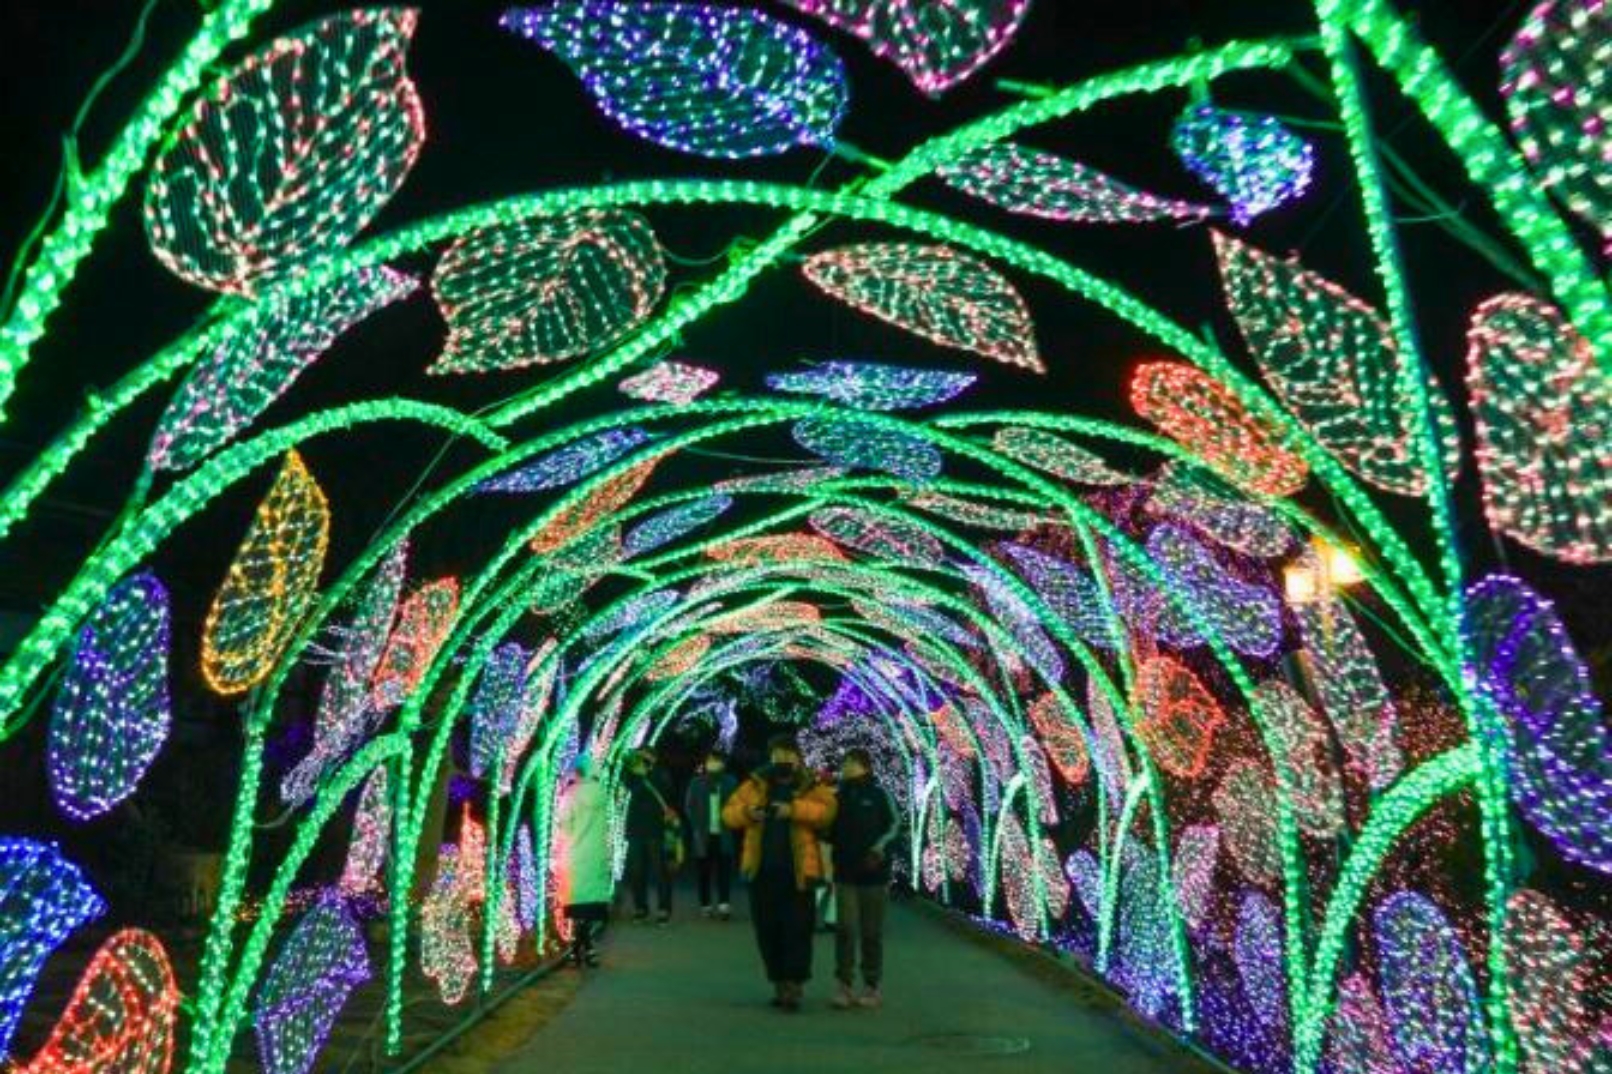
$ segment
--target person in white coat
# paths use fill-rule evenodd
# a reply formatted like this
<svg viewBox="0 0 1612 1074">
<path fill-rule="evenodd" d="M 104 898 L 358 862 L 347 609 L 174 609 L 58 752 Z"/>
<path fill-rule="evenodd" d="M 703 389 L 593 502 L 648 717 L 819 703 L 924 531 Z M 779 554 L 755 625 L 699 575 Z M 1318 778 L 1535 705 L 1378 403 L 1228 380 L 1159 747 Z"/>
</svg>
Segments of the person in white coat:
<svg viewBox="0 0 1612 1074">
<path fill-rule="evenodd" d="M 577 966 L 596 966 L 600 963 L 593 943 L 608 917 L 613 891 L 609 830 L 609 795 L 595 775 L 592 757 L 584 750 L 574 762 L 575 778 L 564 799 L 558 820 L 558 830 L 563 844 L 565 911 L 575 931 L 570 959 Z"/>
</svg>

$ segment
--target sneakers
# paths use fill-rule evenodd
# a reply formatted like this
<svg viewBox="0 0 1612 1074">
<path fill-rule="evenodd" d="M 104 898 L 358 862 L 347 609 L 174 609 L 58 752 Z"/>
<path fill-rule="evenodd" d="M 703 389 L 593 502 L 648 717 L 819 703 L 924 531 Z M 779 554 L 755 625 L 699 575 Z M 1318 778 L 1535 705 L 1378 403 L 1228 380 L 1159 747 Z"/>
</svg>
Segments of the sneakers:
<svg viewBox="0 0 1612 1074">
<path fill-rule="evenodd" d="M 702 905 L 700 909 L 701 915 L 706 918 L 711 918 L 714 913 L 713 907 L 709 905 Z"/>
<path fill-rule="evenodd" d="M 870 985 L 864 989 L 862 993 L 856 1000 L 857 1005 L 864 1009 L 879 1009 L 882 1005 L 882 993 L 878 987 Z"/>
<path fill-rule="evenodd" d="M 856 999 L 850 985 L 844 982 L 837 982 L 830 1003 L 832 1007 L 839 1010 L 848 1010 L 856 1004 Z"/>
<path fill-rule="evenodd" d="M 632 916 L 632 922 L 637 925 L 646 925 L 649 921 L 649 916 L 647 911 L 636 911 Z"/>
<path fill-rule="evenodd" d="M 718 919 L 725 922 L 731 920 L 732 914 L 730 903 L 722 903 L 718 905 L 716 912 Z"/>
<path fill-rule="evenodd" d="M 664 927 L 669 925 L 671 921 L 671 914 L 669 910 L 661 910 L 657 913 L 656 920 L 657 926 Z"/>
<path fill-rule="evenodd" d="M 797 1013 L 801 1010 L 803 998 L 803 989 L 800 983 L 786 982 L 781 985 L 780 1007 L 787 1013 Z"/>
</svg>

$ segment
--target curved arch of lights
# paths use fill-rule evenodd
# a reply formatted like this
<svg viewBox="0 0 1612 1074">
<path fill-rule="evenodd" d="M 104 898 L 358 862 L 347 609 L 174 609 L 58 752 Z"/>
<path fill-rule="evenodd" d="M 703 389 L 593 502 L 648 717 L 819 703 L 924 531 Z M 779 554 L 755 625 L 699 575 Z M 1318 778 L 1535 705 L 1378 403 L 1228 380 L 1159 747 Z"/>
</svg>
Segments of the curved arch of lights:
<svg viewBox="0 0 1612 1074">
<path fill-rule="evenodd" d="M 187 520 L 279 458 L 305 484 L 300 502 L 264 500 L 231 573 L 230 606 L 209 646 L 247 646 L 241 782 L 189 1018 L 186 1074 L 221 1074 L 252 1009 L 267 1060 L 301 1074 L 324 1042 L 318 1026 L 290 1035 L 261 994 L 272 948 L 295 926 L 302 963 L 276 961 L 272 976 L 341 1000 L 352 987 L 384 988 L 387 1048 L 402 1044 L 405 971 L 414 952 L 447 993 L 491 990 L 507 948 L 549 951 L 565 928 L 542 889 L 555 866 L 551 816 L 570 750 L 595 749 L 610 780 L 627 745 L 666 734 L 683 712 L 739 675 L 794 661 L 825 667 L 866 704 L 846 719 L 887 747 L 910 783 L 903 881 L 956 908 L 1074 951 L 1165 1027 L 1254 1070 L 1480 1070 L 1601 1070 L 1612 1007 L 1595 1001 L 1543 1029 L 1518 1017 L 1521 1001 L 1571 957 L 1580 992 L 1604 981 L 1612 953 L 1583 950 L 1605 930 L 1592 911 L 1558 909 L 1516 852 L 1520 827 L 1543 816 L 1541 848 L 1612 816 L 1601 707 L 1549 604 L 1537 600 L 1503 629 L 1459 553 L 1460 511 L 1451 490 L 1361 68 L 1368 57 L 1409 96 L 1526 255 L 1544 308 L 1578 337 L 1525 340 L 1529 355 L 1576 355 L 1561 414 L 1612 416 L 1612 302 L 1568 215 L 1597 205 L 1594 179 L 1554 161 L 1573 190 L 1560 209 L 1529 175 L 1554 112 L 1511 114 L 1518 151 L 1386 0 L 1316 0 L 1317 38 L 1237 42 L 1044 90 L 884 162 L 838 149 L 872 173 L 838 190 L 734 180 L 652 180 L 556 190 L 462 208 L 353 245 L 278 234 L 235 252 L 256 276 L 225 279 L 208 320 L 123 376 L 10 481 L 0 502 L 0 542 L 137 402 L 348 278 L 454 245 L 460 261 L 492 273 L 514 250 L 457 245 L 496 230 L 626 209 L 743 207 L 788 213 L 775 231 L 654 312 L 659 283 L 640 292 L 571 370 L 474 414 L 420 399 L 360 399 L 254 433 L 259 402 L 185 475 L 167 479 L 148 467 L 104 539 L 0 668 L 0 747 L 39 720 L 58 670 L 64 681 L 51 716 L 52 764 L 115 801 L 132 792 L 167 729 L 167 604 L 160 582 L 124 587 Z M 1209 87 L 1234 72 L 1278 77 L 1310 57 L 1325 63 L 1385 304 L 1404 463 L 1427 476 L 1411 507 L 1386 511 L 1352 462 L 1207 338 L 1096 273 L 993 229 L 897 200 L 908 188 L 1014 136 L 1132 96 Z M 1100 308 L 1192 367 L 1332 502 L 1324 512 L 1263 490 L 1236 492 L 1209 445 L 1062 412 L 945 409 L 923 418 L 788 396 L 747 395 L 629 407 L 562 427 L 556 406 L 668 352 L 684 329 L 732 304 L 828 222 L 877 225 L 941 249 L 947 272 L 1012 270 Z M 561 450 L 574 466 L 603 436 L 625 445 L 577 476 L 523 494 L 534 510 L 485 562 L 464 562 L 431 637 L 397 639 L 403 617 L 386 621 L 372 657 L 407 659 L 398 696 L 366 700 L 346 719 L 367 721 L 320 769 L 266 889 L 250 891 L 268 744 L 292 714 L 284 687 L 342 625 L 382 566 L 485 487 Z M 98 167 L 81 176 L 27 271 L 0 337 L 0 407 L 124 192 L 157 154 L 166 214 L 185 175 L 169 129 L 272 0 L 221 0 Z M 835 471 L 734 483 L 741 522 L 714 516 L 634 556 L 612 535 L 710 497 L 710 488 L 640 490 L 681 454 L 801 421 L 830 432 L 858 429 L 989 476 L 983 481 Z M 297 449 L 379 422 L 406 422 L 476 445 L 476 462 L 409 497 L 353 560 L 322 570 L 328 517 L 295 517 L 325 500 Z M 1220 549 L 1187 518 L 1147 513 L 1157 476 L 1127 474 L 1112 495 L 1079 488 L 984 435 L 1032 429 L 1210 484 L 1281 528 L 1297 551 L 1261 558 Z M 73 865 L 0 832 L 2 944 L 43 951 L 101 908 Z M 135 1038 L 170 1041 L 179 1010 L 159 940 L 142 937 L 139 965 L 98 956 L 96 970 L 116 982 L 126 1031 L 96 1042 L 70 1009 L 35 1066 L 72 1047 L 92 1050 L 82 1070 L 126 1069 Z M 414 875 L 456 739 L 486 732 L 482 677 L 500 651 L 528 662 L 509 701 L 522 734 L 496 724 L 488 771 L 434 877 Z M 365 862 L 383 857 L 382 908 L 390 927 L 372 973 L 344 896 L 309 860 L 378 771 L 387 807 Z M 1580 566 L 1610 560 L 1611 488 L 1604 451 L 1572 445 L 1560 418 L 1547 429 L 1568 487 L 1580 511 L 1563 558 Z M 649 139 L 696 152 L 706 132 L 688 116 L 661 116 L 628 75 L 568 56 L 605 112 Z M 1542 4 L 1504 60 L 1524 89 L 1577 63 L 1582 27 Z M 362 122 L 357 133 L 404 146 L 372 179 L 400 182 L 423 133 L 400 53 L 384 52 L 361 77 L 402 80 L 392 127 Z M 1014 322 L 1025 303 L 992 276 L 993 298 L 947 322 L 901 322 L 890 298 L 837 296 L 940 342 Z M 887 556 L 802 527 L 827 508 L 940 553 Z M 1475 896 L 1404 855 L 1456 843 L 1472 847 L 1482 872 Z M 0 945 L 0 1060 L 30 983 L 24 957 Z M 1225 628 L 1258 590 L 1275 600 L 1274 653 Z M 1270 180 L 1256 150 L 1193 168 L 1217 190 Z M 834 100 L 819 56 L 774 85 L 719 90 Z M 1492 400 L 1485 421 L 1525 421 L 1554 383 Z M 136 727 L 147 737 L 109 774 L 95 771 L 95 743 Z M 1200 556 L 1197 583 L 1152 542 L 1164 518 Z M 1365 777 L 1344 731 L 1365 719 L 1389 751 Z M 895 49 L 919 85 L 942 85 L 928 40 Z M 641 219 L 630 242 L 602 243 L 605 277 L 646 256 Z M 998 547 L 1009 538 L 1060 565 L 1062 591 Z M 1594 883 L 1612 869 L 1601 844 L 1559 848 Z M 358 13 L 351 25 L 408 37 L 414 15 Z M 1083 778 L 1048 765 L 1048 728 L 1083 759 Z M 1351 544 L 1359 589 L 1332 590 L 1333 558 Z M 974 351 L 1032 367 L 1034 338 Z M 363 227 L 334 202 L 303 207 L 324 226 Z M 668 14 L 621 2 L 613 33 Z M 1551 551 L 1553 518 L 1536 510 L 1525 543 Z M 717 35 L 759 33 L 749 14 L 729 13 Z M 297 893 L 319 893 L 300 925 L 286 919 Z M 790 135 L 819 141 L 836 107 Z M 1241 130 L 1271 130 L 1275 120 L 1224 113 Z M 589 320 L 547 329 L 572 348 Z M 1279 568 L 1312 585 L 1273 595 Z M 1471 1011 L 1421 1008 L 1465 991 Z M 1386 669 L 1366 639 L 1410 669 Z M 1001 517 L 1037 523 L 1003 536 Z M 1314 815 L 1318 793 L 1340 816 Z"/>
</svg>

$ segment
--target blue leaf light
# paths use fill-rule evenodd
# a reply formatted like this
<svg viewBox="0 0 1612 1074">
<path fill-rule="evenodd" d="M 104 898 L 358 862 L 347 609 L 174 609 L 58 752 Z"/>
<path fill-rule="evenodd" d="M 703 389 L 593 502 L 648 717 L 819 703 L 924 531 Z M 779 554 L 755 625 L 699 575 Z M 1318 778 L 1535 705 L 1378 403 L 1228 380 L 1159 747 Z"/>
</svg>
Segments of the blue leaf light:
<svg viewBox="0 0 1612 1074">
<path fill-rule="evenodd" d="M 501 24 L 561 58 L 578 76 L 604 112 L 632 133 L 670 149 L 712 158 L 746 158 L 780 153 L 798 145 L 830 146 L 847 103 L 845 71 L 838 57 L 801 30 L 756 11 L 680 2 L 631 2 L 598 0 L 550 4 L 509 11 Z"/>
</svg>

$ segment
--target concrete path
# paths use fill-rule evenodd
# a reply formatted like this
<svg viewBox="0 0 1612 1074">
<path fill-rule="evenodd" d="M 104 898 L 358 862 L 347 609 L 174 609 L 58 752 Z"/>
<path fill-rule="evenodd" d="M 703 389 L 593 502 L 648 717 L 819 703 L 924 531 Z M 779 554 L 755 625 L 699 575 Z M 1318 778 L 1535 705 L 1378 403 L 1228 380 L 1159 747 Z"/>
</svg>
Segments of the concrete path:
<svg viewBox="0 0 1612 1074">
<path fill-rule="evenodd" d="M 921 908 L 894 906 L 889 920 L 886 1002 L 882 1011 L 836 1011 L 826 1003 L 832 986 L 832 936 L 819 937 L 805 1011 L 788 1015 L 767 1005 L 771 991 L 760 970 L 747 919 L 724 924 L 692 918 L 685 908 L 669 928 L 617 924 L 607 942 L 604 968 L 588 972 L 572 1004 L 496 1070 L 496 1074 L 834 1074 L 1026 1072 L 1090 1072 L 1094 1074 L 1174 1074 L 1197 1067 L 1177 1050 L 1100 1010 L 1084 1005 L 1071 990 L 1043 980 L 1018 960 L 962 935 Z"/>
</svg>

